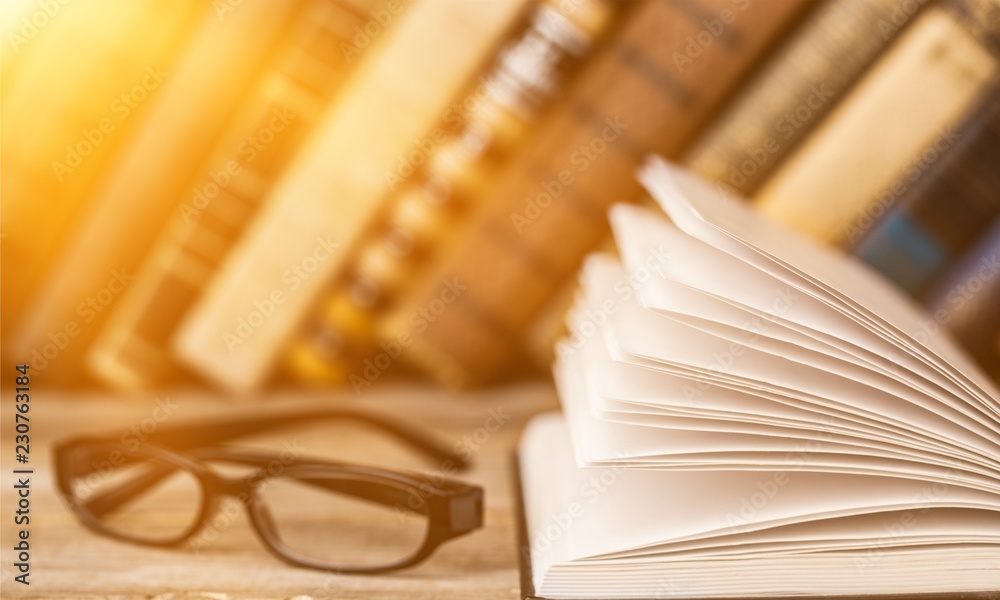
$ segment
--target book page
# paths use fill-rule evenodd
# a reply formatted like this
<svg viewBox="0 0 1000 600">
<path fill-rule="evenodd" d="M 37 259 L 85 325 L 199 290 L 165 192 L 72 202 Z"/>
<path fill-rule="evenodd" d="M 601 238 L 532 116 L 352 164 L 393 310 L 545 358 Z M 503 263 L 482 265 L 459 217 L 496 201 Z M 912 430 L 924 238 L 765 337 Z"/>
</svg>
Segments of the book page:
<svg viewBox="0 0 1000 600">
<path fill-rule="evenodd" d="M 553 555 L 573 561 L 603 556 L 724 535 L 731 536 L 817 520 L 896 511 L 957 508 L 982 511 L 1000 519 L 1000 505 L 995 494 L 942 483 L 938 484 L 887 477 L 817 473 L 790 469 L 761 472 L 707 471 L 652 471 L 610 466 L 591 469 L 577 467 L 573 458 L 568 428 L 559 418 L 548 416 L 529 427 L 519 449 L 525 484 L 530 539 L 539 545 L 538 534 L 551 545 Z M 569 483 L 560 483 L 558 489 L 542 480 L 547 472 Z M 554 522 L 560 533 L 546 536 L 545 529 Z M 800 532 L 816 539 L 816 533 L 804 526 Z M 549 463 L 554 471 L 542 469 L 533 462 Z M 867 531 L 869 537 L 878 538 L 878 531 Z M 540 489 L 551 496 L 543 501 Z"/>
<path fill-rule="evenodd" d="M 921 403 L 919 397 L 905 399 L 837 373 L 800 363 L 785 357 L 771 354 L 715 337 L 671 319 L 644 309 L 632 297 L 620 301 L 615 313 L 608 316 L 609 333 L 622 353 L 670 365 L 686 366 L 707 373 L 721 372 L 750 381 L 777 386 L 790 395 L 802 398 L 804 394 L 827 399 L 846 410 L 885 420 L 904 428 L 913 428 L 931 437 L 943 437 L 966 449 L 971 461 L 984 462 L 1000 453 L 1000 446 L 981 436 L 993 433 L 985 430 L 979 435 L 939 414 L 937 405 L 927 401 Z M 586 292 L 597 296 L 625 276 L 621 269 L 612 263 L 589 263 L 582 279 Z"/>
<path fill-rule="evenodd" d="M 825 249 L 798 238 L 795 234 L 765 220 L 737 202 L 725 198 L 706 183 L 658 159 L 652 159 L 645 167 L 640 178 L 678 225 L 689 233 L 787 281 L 794 280 L 800 287 L 822 295 L 827 302 L 850 310 L 877 329 L 882 330 L 941 369 L 965 387 L 994 415 L 1000 415 L 1000 404 L 995 386 L 943 335 L 929 335 L 926 330 L 926 317 L 886 282 L 858 265 L 842 259 Z"/>
<path fill-rule="evenodd" d="M 815 366 L 878 387 L 891 394 L 918 402 L 932 410 L 951 408 L 978 422 L 978 428 L 962 418 L 951 418 L 997 442 L 996 421 L 975 408 L 975 402 L 964 389 L 934 373 L 922 361 L 912 360 L 893 362 L 888 357 L 899 357 L 902 353 L 899 347 L 872 333 L 869 329 L 813 298 L 721 251 L 687 235 L 649 211 L 623 205 L 612 211 L 612 222 L 630 273 L 640 269 L 647 251 L 642 249 L 658 244 L 672 257 L 656 266 L 663 277 L 651 277 L 638 287 L 637 293 L 647 306 L 666 308 L 671 315 L 694 327 L 708 330 L 759 348 L 769 339 L 779 339 L 787 345 L 772 344 L 770 352 L 797 360 L 810 358 L 810 351 L 822 353 L 811 357 Z M 784 325 L 798 323 L 800 332 L 823 331 L 822 341 L 802 334 L 794 335 Z M 839 339 L 849 340 L 851 346 L 829 349 Z M 701 289 L 725 298 L 729 303 L 699 293 Z M 678 308 L 685 314 L 698 319 L 684 319 L 673 314 Z M 915 374 L 909 367 L 914 367 L 921 375 Z M 917 392 L 913 395 L 903 385 Z"/>
<path fill-rule="evenodd" d="M 609 464 L 663 468 L 760 470 L 788 468 L 791 464 L 797 470 L 838 473 L 881 474 L 959 485 L 1000 493 L 1000 486 L 995 473 L 979 466 L 933 453 L 917 451 L 893 444 L 837 435 L 820 426 L 810 430 L 784 430 L 762 427 L 745 427 L 742 432 L 701 430 L 690 428 L 663 428 L 650 423 L 622 424 L 599 418 L 592 411 L 595 387 L 588 379 L 581 355 L 567 357 L 558 363 L 555 372 L 558 389 L 580 466 L 601 466 Z"/>
</svg>

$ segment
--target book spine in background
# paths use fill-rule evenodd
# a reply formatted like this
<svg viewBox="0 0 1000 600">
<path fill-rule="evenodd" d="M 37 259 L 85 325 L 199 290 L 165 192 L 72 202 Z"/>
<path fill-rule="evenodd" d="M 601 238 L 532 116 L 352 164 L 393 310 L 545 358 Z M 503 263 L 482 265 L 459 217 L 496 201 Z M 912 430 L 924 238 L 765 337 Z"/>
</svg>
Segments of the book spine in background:
<svg viewBox="0 0 1000 600">
<path fill-rule="evenodd" d="M 506 170 L 481 203 L 483 207 L 454 250 L 379 328 L 383 342 L 405 346 L 402 356 L 443 382 L 457 386 L 485 383 L 508 372 L 523 359 L 522 334 L 548 300 L 576 270 L 584 254 L 607 236 L 606 209 L 613 202 L 636 199 L 640 194 L 634 169 L 649 152 L 676 157 L 714 113 L 736 83 L 811 2 L 747 2 L 740 0 L 686 2 L 653 0 L 635 5 L 607 44 L 595 55 L 541 128 L 531 146 Z"/>
<path fill-rule="evenodd" d="M 984 13 L 995 16 L 997 0 L 958 0 L 926 9 L 813 133 L 753 197 L 764 213 L 821 241 L 834 244 L 846 244 L 854 223 L 865 216 L 870 207 L 884 201 L 879 196 L 909 169 L 921 161 L 921 152 L 930 145 L 948 145 L 952 130 L 977 103 L 998 75 L 998 61 L 989 35 L 994 35 L 999 20 L 993 17 L 983 23 L 970 22 Z M 969 9 L 972 4 L 982 8 Z"/>
<path fill-rule="evenodd" d="M 36 2 L 23 3 L 27 14 L 22 19 L 5 23 L 0 81 L 3 109 L 0 113 L 0 196 L 0 221 L 4 225 L 0 272 L 3 310 L 1 328 L 7 365 L 31 360 L 35 351 L 49 350 L 36 365 L 45 365 L 64 348 L 48 349 L 48 334 L 64 335 L 67 324 L 80 318 L 71 311 L 60 319 L 39 305 L 52 300 L 39 296 L 74 236 L 73 226 L 92 208 L 102 177 L 153 108 L 155 98 L 164 92 L 187 43 L 209 17 L 206 5 L 196 0 L 183 0 L 164 4 L 136 3 L 116 13 L 112 22 L 89 2 L 58 3 L 45 9 L 58 11 L 49 16 Z M 28 343 L 18 343 L 14 334 L 27 335 L 21 322 L 41 320 L 45 327 L 31 334 Z M 57 286 L 75 305 L 97 291 L 107 281 L 107 271 L 104 280 L 78 298 L 67 287 Z M 28 23 L 37 33 L 25 37 L 22 22 Z M 28 22 L 28 17 L 41 19 L 45 20 L 42 28 Z M 109 241 L 115 237 L 110 229 L 104 232 Z"/>
<path fill-rule="evenodd" d="M 605 0 L 580 0 L 568 3 L 560 0 L 546 0 L 536 4 L 490 66 L 475 77 L 473 83 L 457 97 L 461 109 L 450 114 L 436 127 L 453 129 L 450 134 L 427 152 L 416 172 L 397 184 L 398 190 L 385 199 L 379 215 L 351 251 L 347 269 L 336 278 L 290 348 L 285 364 L 292 377 L 311 384 L 333 384 L 347 381 L 375 346 L 375 332 L 380 315 L 391 310 L 400 291 L 421 276 L 423 266 L 446 249 L 454 232 L 460 230 L 472 206 L 494 182 L 496 171 L 516 151 L 551 100 L 588 54 L 596 39 L 609 27 L 613 17 L 612 6 Z"/>
<path fill-rule="evenodd" d="M 921 154 L 922 160 L 909 169 L 881 195 L 887 202 L 871 206 L 869 218 L 852 229 L 849 237 L 857 240 L 852 252 L 911 294 L 918 297 L 934 286 L 938 276 L 978 238 L 1000 212 L 1000 91 L 1000 87 L 993 87 L 982 104 L 953 134 L 954 142 L 950 148 L 927 147 Z"/>
<path fill-rule="evenodd" d="M 707 179 L 723 183 L 737 193 L 748 196 L 754 192 L 846 93 L 864 72 L 926 4 L 927 0 L 839 0 L 822 4 L 798 27 L 685 155 L 681 161 Z"/>
<path fill-rule="evenodd" d="M 996 382 L 1000 383 L 1000 218 L 994 218 L 992 224 L 973 247 L 964 254 L 946 273 L 929 297 L 928 308 L 934 323 L 947 328 Z"/>
<path fill-rule="evenodd" d="M 527 0 L 504 2 L 469 2 L 465 0 L 415 0 L 399 16 L 400 21 L 373 39 L 364 59 L 340 93 L 342 101 L 324 116 L 294 162 L 289 166 L 212 281 L 185 317 L 171 342 L 177 359 L 212 382 L 232 390 L 252 390 L 270 377 L 292 337 L 333 276 L 341 270 L 349 253 L 377 215 L 394 173 L 409 161 L 414 144 L 433 145 L 438 141 L 425 137 L 448 111 L 457 95 L 522 14 Z"/>
<path fill-rule="evenodd" d="M 567 322 L 567 316 L 578 296 L 579 286 L 579 279 L 571 277 L 565 281 L 540 310 L 522 335 L 522 343 L 525 353 L 538 373 L 549 373 L 557 357 L 559 342 L 571 334 Z M 613 236 L 608 233 L 598 245 L 588 251 L 588 255 L 595 253 L 617 254 L 617 247 Z M 658 204 L 647 194 L 641 194 L 634 203 L 641 206 L 646 206 L 654 210 L 659 210 Z"/>
<path fill-rule="evenodd" d="M 681 162 L 705 178 L 726 185 L 727 191 L 747 196 L 751 195 L 850 89 L 867 69 L 929 1 L 871 0 L 840 0 L 822 4 L 809 14 L 754 73 L 748 82 L 683 156 Z M 555 344 L 565 330 L 564 319 L 577 283 L 570 281 L 540 314 L 526 336 L 528 349 L 536 364 L 547 369 L 554 359 Z"/>
<path fill-rule="evenodd" d="M 302 3 L 272 53 L 273 59 L 260 73 L 257 82 L 200 165 L 190 187 L 177 201 L 178 208 L 90 351 L 88 361 L 95 375 L 113 386 L 131 388 L 161 384 L 182 375 L 170 351 L 170 339 L 181 320 L 205 288 L 316 121 L 364 51 L 351 40 L 367 27 L 383 28 L 377 17 L 390 24 L 396 13 L 404 9 L 398 0 L 366 0 L 353 5 L 335 0 L 309 0 Z"/>
</svg>

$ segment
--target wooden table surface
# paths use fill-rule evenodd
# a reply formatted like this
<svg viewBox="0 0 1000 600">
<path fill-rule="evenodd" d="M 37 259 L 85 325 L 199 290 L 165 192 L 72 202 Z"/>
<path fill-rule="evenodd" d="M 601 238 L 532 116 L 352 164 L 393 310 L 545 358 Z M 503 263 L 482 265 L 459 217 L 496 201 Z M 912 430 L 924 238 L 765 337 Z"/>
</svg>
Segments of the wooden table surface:
<svg viewBox="0 0 1000 600">
<path fill-rule="evenodd" d="M 214 599 L 256 598 L 305 600 L 313 598 L 435 598 L 516 599 L 519 593 L 511 453 L 526 420 L 533 414 L 556 406 L 555 394 L 548 384 L 538 383 L 490 391 L 458 394 L 424 387 L 394 386 L 356 396 L 352 393 L 275 393 L 250 401 L 225 400 L 200 393 L 178 392 L 117 397 L 34 390 L 31 401 L 30 506 L 30 586 L 16 582 L 16 553 L 12 551 L 20 527 L 13 524 L 17 501 L 13 469 L 25 466 L 15 463 L 13 403 L 12 390 L 3 392 L 0 531 L 2 562 L 0 589 L 4 598 L 77 598 Z M 216 540 L 198 554 L 188 548 L 158 549 L 135 546 L 95 535 L 78 522 L 55 492 L 49 449 L 53 440 L 81 433 L 124 433 L 152 427 L 169 411 L 163 422 L 178 423 L 186 419 L 267 411 L 283 412 L 321 404 L 372 408 L 420 424 L 471 453 L 475 467 L 456 477 L 484 486 L 486 497 L 485 528 L 446 544 L 426 562 L 409 570 L 378 576 L 337 575 L 287 566 L 265 551 L 242 514 L 224 528 Z M 287 431 L 247 443 L 280 449 L 280 442 L 294 440 L 311 455 L 389 467 L 435 471 L 435 467 L 394 442 L 357 426 L 327 424 L 303 430 Z M 157 400 L 168 407 L 156 410 Z"/>
</svg>

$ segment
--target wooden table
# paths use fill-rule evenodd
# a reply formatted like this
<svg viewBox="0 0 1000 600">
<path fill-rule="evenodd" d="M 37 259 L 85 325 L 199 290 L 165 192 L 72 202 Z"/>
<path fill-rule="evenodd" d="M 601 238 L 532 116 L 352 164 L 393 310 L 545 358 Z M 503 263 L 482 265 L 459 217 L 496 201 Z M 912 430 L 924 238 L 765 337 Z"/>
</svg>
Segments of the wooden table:
<svg viewBox="0 0 1000 600">
<path fill-rule="evenodd" d="M 3 392 L 1 530 L 2 558 L 0 589 L 4 598 L 78 598 L 213 599 L 256 598 L 305 600 L 315 598 L 472 598 L 513 600 L 519 593 L 511 453 L 528 416 L 557 405 L 551 386 L 540 383 L 483 392 L 456 394 L 429 388 L 395 386 L 355 395 L 349 391 L 337 393 L 275 393 L 249 401 L 226 400 L 199 393 L 144 394 L 131 397 L 80 395 L 34 390 L 31 401 L 30 506 L 30 587 L 14 582 L 18 526 L 12 524 L 18 501 L 13 470 L 22 466 L 15 462 L 12 390 Z M 292 410 L 319 405 L 367 407 L 424 425 L 473 453 L 474 467 L 458 477 L 483 486 L 486 494 L 485 528 L 443 546 L 431 559 L 415 568 L 383 576 L 334 575 L 285 565 L 270 555 L 256 538 L 242 514 L 199 554 L 185 548 L 157 549 L 136 546 L 101 537 L 82 527 L 55 492 L 49 450 L 52 441 L 79 433 L 124 433 L 135 427 L 151 427 L 167 410 L 154 408 L 168 396 L 175 407 L 165 419 L 170 422 L 229 414 Z M 358 425 L 325 425 L 248 442 L 268 446 L 293 437 L 309 454 L 383 466 L 434 471 L 435 465 L 417 459 L 405 448 Z"/>
</svg>

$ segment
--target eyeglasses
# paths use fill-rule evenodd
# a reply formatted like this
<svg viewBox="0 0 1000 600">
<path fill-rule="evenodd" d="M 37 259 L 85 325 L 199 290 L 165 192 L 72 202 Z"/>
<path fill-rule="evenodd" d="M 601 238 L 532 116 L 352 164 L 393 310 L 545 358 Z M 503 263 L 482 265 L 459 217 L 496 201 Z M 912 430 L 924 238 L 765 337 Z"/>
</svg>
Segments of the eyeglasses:
<svg viewBox="0 0 1000 600">
<path fill-rule="evenodd" d="M 344 573 L 377 573 L 412 566 L 429 557 L 440 544 L 483 526 L 483 489 L 441 477 L 426 478 L 385 469 L 297 457 L 294 452 L 270 453 L 217 445 L 231 439 L 325 419 L 354 419 L 373 426 L 440 460 L 443 473 L 467 467 L 466 460 L 438 442 L 394 421 L 359 412 L 322 410 L 275 417 L 243 419 L 159 429 L 140 444 L 132 437 L 128 446 L 114 437 L 79 437 L 59 443 L 55 449 L 57 483 L 62 495 L 79 519 L 94 532 L 145 546 L 174 546 L 190 540 L 221 511 L 221 500 L 232 496 L 244 505 L 257 536 L 272 553 L 292 565 Z M 211 466 L 223 464 L 253 469 L 249 476 L 228 477 Z"/>
</svg>

